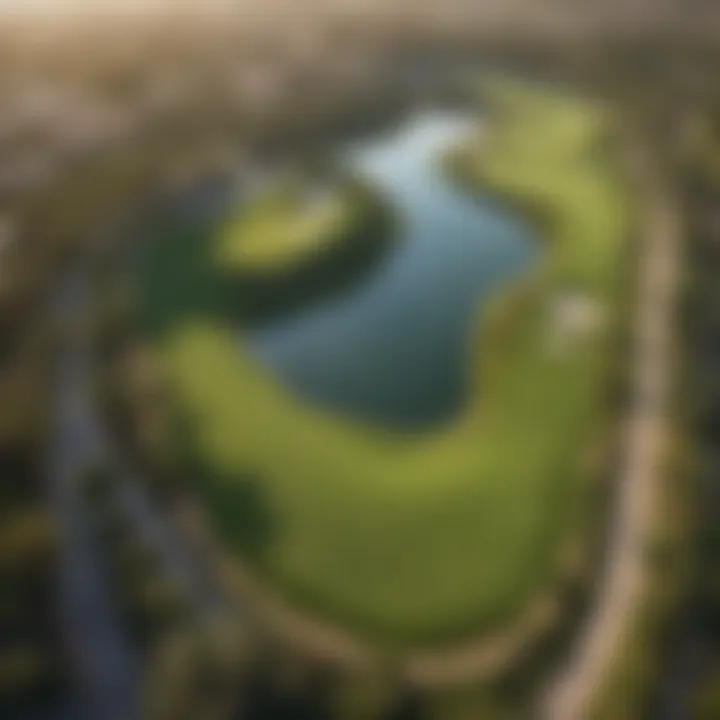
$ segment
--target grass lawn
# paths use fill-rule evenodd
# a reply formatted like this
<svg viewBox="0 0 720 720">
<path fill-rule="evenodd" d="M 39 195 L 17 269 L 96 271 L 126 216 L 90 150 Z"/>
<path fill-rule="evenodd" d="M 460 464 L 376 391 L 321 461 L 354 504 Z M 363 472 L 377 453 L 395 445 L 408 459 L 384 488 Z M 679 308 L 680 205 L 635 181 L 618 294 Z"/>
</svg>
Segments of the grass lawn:
<svg viewBox="0 0 720 720">
<path fill-rule="evenodd" d="M 610 318 L 621 294 L 628 221 L 621 180 L 602 144 L 609 119 L 603 109 L 559 92 L 505 82 L 486 88 L 486 105 L 492 122 L 487 146 L 464 148 L 450 166 L 471 190 L 484 186 L 541 211 L 547 236 L 543 262 L 525 280 L 498 296 L 475 335 L 484 348 L 467 358 L 476 391 L 461 415 L 432 434 L 397 436 L 302 403 L 283 391 L 272 375 L 239 348 L 239 333 L 214 274 L 237 258 L 230 244 L 224 253 L 222 231 L 200 242 L 190 227 L 161 239 L 150 249 L 140 277 L 141 317 L 173 388 L 198 467 L 203 498 L 224 541 L 257 568 L 279 590 L 302 605 L 381 642 L 400 646 L 444 642 L 510 622 L 537 593 L 553 582 L 559 545 L 576 527 L 588 502 L 587 454 L 605 417 L 603 392 L 608 375 L 609 322 L 559 356 L 548 352 L 549 302 L 567 283 L 591 296 Z M 252 247 L 258 257 L 286 257 L 284 220 L 272 221 L 253 211 L 245 221 L 262 229 Z M 312 227 L 328 223 L 325 216 L 302 224 L 292 248 L 309 246 Z"/>
<path fill-rule="evenodd" d="M 219 262 L 227 266 L 254 272 L 275 272 L 281 264 L 286 266 L 306 259 L 309 253 L 318 252 L 341 238 L 343 228 L 353 221 L 352 211 L 355 206 L 349 201 L 346 193 L 317 190 L 308 192 L 300 182 L 288 182 L 266 194 L 237 216 L 229 219 L 222 229 L 217 249 Z"/>
</svg>

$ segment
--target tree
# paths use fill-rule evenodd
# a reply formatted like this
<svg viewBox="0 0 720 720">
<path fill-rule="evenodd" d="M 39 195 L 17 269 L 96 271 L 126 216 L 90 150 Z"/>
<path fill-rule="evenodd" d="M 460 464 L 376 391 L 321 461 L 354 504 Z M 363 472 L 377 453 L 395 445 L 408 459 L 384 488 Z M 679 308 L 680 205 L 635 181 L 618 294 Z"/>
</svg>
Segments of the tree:
<svg viewBox="0 0 720 720">
<path fill-rule="evenodd" d="M 144 716 L 150 720 L 223 720 L 232 717 L 237 705 L 248 651 L 247 639 L 239 625 L 230 620 L 217 620 L 179 628 L 169 634 L 159 643 L 150 663 L 147 686 Z"/>
<path fill-rule="evenodd" d="M 702 685 L 697 693 L 693 706 L 692 716 L 693 720 L 717 720 L 720 716 L 720 673 L 716 672 L 717 673 L 713 676 Z"/>
</svg>

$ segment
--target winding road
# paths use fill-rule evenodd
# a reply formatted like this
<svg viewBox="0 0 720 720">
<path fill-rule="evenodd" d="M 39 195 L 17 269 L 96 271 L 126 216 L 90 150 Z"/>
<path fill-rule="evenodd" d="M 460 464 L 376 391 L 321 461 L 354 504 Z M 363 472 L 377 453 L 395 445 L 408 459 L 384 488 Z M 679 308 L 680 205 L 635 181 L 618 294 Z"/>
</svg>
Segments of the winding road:
<svg viewBox="0 0 720 720">
<path fill-rule="evenodd" d="M 91 263 L 83 261 L 61 284 L 51 304 L 55 318 L 64 335 L 55 370 L 55 391 L 51 435 L 46 462 L 46 476 L 50 501 L 60 529 L 61 553 L 59 574 L 61 627 L 80 692 L 81 716 L 89 720 L 135 720 L 142 715 L 143 664 L 126 632 L 101 549 L 97 547 L 93 523 L 83 502 L 81 480 L 85 470 L 95 462 L 108 460 L 122 471 L 116 498 L 119 508 L 154 550 L 162 572 L 184 592 L 196 612 L 204 617 L 217 616 L 228 609 L 202 558 L 171 520 L 156 508 L 140 480 L 125 470 L 94 404 L 90 385 L 93 363 L 87 320 L 90 298 Z"/>
<path fill-rule="evenodd" d="M 59 527 L 61 547 L 59 572 L 61 628 L 65 645 L 70 650 L 70 662 L 78 682 L 82 717 L 88 720 L 129 720 L 139 717 L 141 676 L 140 663 L 123 628 L 118 605 L 114 600 L 101 553 L 95 545 L 92 524 L 83 507 L 80 480 L 85 469 L 100 456 L 104 449 L 104 440 L 95 422 L 87 384 L 90 361 L 88 349 L 79 342 L 78 321 L 86 312 L 87 288 L 84 269 L 76 269 L 61 285 L 52 301 L 52 309 L 59 325 L 68 335 L 60 349 L 55 372 L 55 401 L 46 468 L 50 502 Z"/>
<path fill-rule="evenodd" d="M 661 171 L 656 167 L 651 148 L 640 140 L 634 143 L 628 160 L 641 208 L 641 243 L 634 323 L 635 337 L 631 369 L 634 392 L 624 430 L 624 456 L 609 534 L 605 573 L 599 591 L 567 661 L 553 681 L 542 703 L 542 717 L 548 720 L 586 720 L 597 692 L 602 686 L 631 628 L 645 585 L 646 552 L 651 535 L 667 440 L 669 404 L 673 374 L 674 308 L 679 285 L 681 226 L 677 203 Z"/>
</svg>

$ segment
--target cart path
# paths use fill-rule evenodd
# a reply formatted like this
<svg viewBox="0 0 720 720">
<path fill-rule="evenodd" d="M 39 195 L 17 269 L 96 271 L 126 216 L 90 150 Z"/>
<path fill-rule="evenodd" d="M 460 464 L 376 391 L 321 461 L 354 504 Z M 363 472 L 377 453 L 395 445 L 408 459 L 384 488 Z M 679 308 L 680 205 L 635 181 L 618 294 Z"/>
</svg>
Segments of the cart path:
<svg viewBox="0 0 720 720">
<path fill-rule="evenodd" d="M 654 164 L 650 148 L 640 141 L 633 147 L 630 162 L 641 204 L 640 230 L 642 243 L 634 321 L 635 337 L 631 368 L 634 391 L 623 436 L 626 443 L 609 535 L 605 574 L 598 594 L 567 661 L 554 679 L 542 703 L 542 716 L 548 720 L 584 720 L 590 710 L 594 696 L 605 680 L 634 620 L 633 616 L 644 588 L 645 554 L 652 527 L 667 440 L 669 404 L 673 371 L 674 312 L 679 283 L 680 249 L 682 231 L 679 211 L 673 193 Z"/>
</svg>

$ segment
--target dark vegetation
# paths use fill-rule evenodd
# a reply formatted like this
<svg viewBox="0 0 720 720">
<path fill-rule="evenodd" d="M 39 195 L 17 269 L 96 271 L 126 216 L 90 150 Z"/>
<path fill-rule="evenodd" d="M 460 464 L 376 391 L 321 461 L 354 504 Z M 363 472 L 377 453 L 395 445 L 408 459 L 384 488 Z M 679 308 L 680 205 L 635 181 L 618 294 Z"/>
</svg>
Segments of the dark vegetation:
<svg viewBox="0 0 720 720">
<path fill-rule="evenodd" d="M 648 586 L 627 645 L 613 670 L 613 679 L 601 693 L 593 717 L 602 720 L 608 717 L 709 720 L 718 716 L 718 672 L 720 657 L 717 626 L 719 556 L 715 542 L 718 512 L 718 435 L 712 421 L 720 398 L 717 381 L 717 311 L 720 301 L 717 278 L 720 262 L 715 221 L 718 200 L 717 151 L 717 92 L 712 78 L 718 63 L 717 47 L 699 47 L 678 54 L 670 47 L 663 82 L 657 81 L 652 49 L 626 49 L 623 74 L 616 70 L 614 81 L 610 63 L 602 72 L 604 87 L 614 87 L 624 100 L 627 112 L 643 128 L 656 149 L 656 159 L 677 194 L 683 214 L 686 241 L 682 253 L 682 287 L 677 315 L 676 390 L 672 408 L 672 436 L 662 477 L 663 488 L 657 522 L 657 537 L 648 555 Z"/>
<path fill-rule="evenodd" d="M 391 213 L 384 203 L 374 195 L 371 189 L 358 182 L 352 182 L 347 189 L 347 204 L 363 209 L 340 233 L 340 237 L 332 240 L 315 252 L 309 253 L 299 262 L 278 268 L 269 273 L 262 273 L 236 268 L 218 268 L 205 270 L 208 277 L 215 276 L 215 290 L 211 295 L 218 298 L 218 303 L 210 312 L 215 315 L 231 310 L 234 316 L 227 319 L 248 327 L 281 316 L 290 310 L 297 312 L 346 286 L 368 272 L 388 248 L 391 236 Z M 213 247 L 214 228 L 202 227 L 199 235 L 189 239 L 193 244 L 193 264 L 203 266 L 214 261 L 208 256 Z M 189 312 L 207 314 L 205 309 L 194 308 Z M 193 299 L 200 302 L 206 295 L 198 293 Z"/>
<path fill-rule="evenodd" d="M 682 384 L 684 395 L 683 409 L 688 425 L 692 461 L 689 476 L 692 504 L 692 528 L 688 558 L 689 578 L 686 597 L 675 638 L 675 652 L 671 655 L 670 667 L 681 679 L 681 690 L 693 720 L 711 720 L 720 714 L 720 523 L 720 384 L 717 379 L 720 356 L 720 227 L 717 220 L 720 203 L 720 177 L 717 172 L 720 155 L 720 117 L 716 92 L 702 93 L 688 115 L 700 121 L 702 130 L 684 146 L 684 152 L 677 167 L 677 178 L 688 221 L 684 299 L 679 320 L 684 342 Z M 659 707 L 658 717 L 666 717 Z"/>
<path fill-rule="evenodd" d="M 6 717 L 25 708 L 57 700 L 63 684 L 62 653 L 55 616 L 54 570 L 57 559 L 58 539 L 52 518 L 46 507 L 45 490 L 42 479 L 43 447 L 47 432 L 45 410 L 48 399 L 47 361 L 52 340 L 46 326 L 16 330 L 15 342 L 7 339 L 0 365 L 0 533 L 0 716 Z"/>
</svg>

